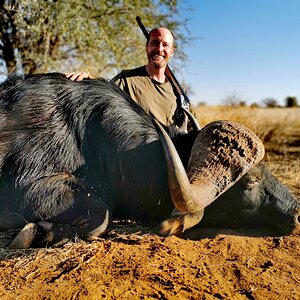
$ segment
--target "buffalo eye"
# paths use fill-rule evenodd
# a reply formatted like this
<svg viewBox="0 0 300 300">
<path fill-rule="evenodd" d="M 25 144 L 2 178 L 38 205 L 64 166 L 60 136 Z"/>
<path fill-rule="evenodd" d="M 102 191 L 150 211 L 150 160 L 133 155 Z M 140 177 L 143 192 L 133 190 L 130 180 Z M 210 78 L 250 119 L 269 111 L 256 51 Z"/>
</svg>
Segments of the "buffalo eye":
<svg viewBox="0 0 300 300">
<path fill-rule="evenodd" d="M 252 190 L 257 186 L 259 182 L 257 178 L 251 178 L 247 183 L 247 188 L 248 190 Z"/>
</svg>

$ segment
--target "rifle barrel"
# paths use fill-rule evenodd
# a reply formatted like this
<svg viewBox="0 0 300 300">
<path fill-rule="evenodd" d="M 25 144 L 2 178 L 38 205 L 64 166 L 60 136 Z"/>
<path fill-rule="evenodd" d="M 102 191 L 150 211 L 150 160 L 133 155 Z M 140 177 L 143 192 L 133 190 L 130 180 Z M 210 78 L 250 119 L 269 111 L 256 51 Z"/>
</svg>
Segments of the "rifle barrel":
<svg viewBox="0 0 300 300">
<path fill-rule="evenodd" d="M 138 16 L 137 15 L 136 20 L 137 22 L 144 35 L 146 38 L 147 40 L 149 36 L 149 33 L 143 24 L 140 17 Z"/>
</svg>

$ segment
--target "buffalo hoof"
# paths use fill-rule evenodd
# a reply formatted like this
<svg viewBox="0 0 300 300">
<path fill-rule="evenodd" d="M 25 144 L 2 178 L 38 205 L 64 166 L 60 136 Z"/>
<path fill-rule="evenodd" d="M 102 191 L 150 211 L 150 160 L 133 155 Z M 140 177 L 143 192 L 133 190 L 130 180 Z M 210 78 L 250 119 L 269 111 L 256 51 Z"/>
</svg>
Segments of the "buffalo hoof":
<svg viewBox="0 0 300 300">
<path fill-rule="evenodd" d="M 166 220 L 161 223 L 159 229 L 159 233 L 164 236 L 177 235 L 182 233 L 186 230 L 194 226 L 200 222 L 203 217 L 204 213 L 204 210 L 200 210 L 196 212 L 190 213 L 185 213 L 179 212 L 175 209 L 172 213 L 172 215 Z"/>
<path fill-rule="evenodd" d="M 109 231 L 111 226 L 111 216 L 108 210 L 107 210 L 105 214 L 105 216 L 101 224 L 101 225 L 89 232 L 88 237 L 87 235 L 87 240 L 91 241 L 96 240 L 100 237 L 101 237 Z"/>
<path fill-rule="evenodd" d="M 9 248 L 14 249 L 28 249 L 30 246 L 36 235 L 37 231 L 37 225 L 34 223 L 28 223 L 17 235 L 9 246 Z"/>
</svg>

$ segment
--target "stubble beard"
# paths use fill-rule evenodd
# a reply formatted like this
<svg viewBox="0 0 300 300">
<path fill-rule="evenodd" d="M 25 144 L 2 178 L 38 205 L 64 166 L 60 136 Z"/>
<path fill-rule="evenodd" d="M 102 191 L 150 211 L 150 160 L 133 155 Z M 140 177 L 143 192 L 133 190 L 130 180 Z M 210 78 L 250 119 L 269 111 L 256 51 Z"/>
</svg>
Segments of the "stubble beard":
<svg viewBox="0 0 300 300">
<path fill-rule="evenodd" d="M 154 57 L 156 56 L 154 55 L 161 55 L 159 54 L 154 52 L 149 55 L 149 60 L 151 64 L 155 69 L 159 69 L 163 68 L 167 65 L 168 59 L 167 60 L 165 55 L 162 60 L 158 61 L 156 61 Z"/>
<path fill-rule="evenodd" d="M 159 63 L 158 63 L 151 61 L 151 65 L 156 69 L 160 69 L 165 67 L 167 64 L 165 61 L 163 61 Z"/>
</svg>

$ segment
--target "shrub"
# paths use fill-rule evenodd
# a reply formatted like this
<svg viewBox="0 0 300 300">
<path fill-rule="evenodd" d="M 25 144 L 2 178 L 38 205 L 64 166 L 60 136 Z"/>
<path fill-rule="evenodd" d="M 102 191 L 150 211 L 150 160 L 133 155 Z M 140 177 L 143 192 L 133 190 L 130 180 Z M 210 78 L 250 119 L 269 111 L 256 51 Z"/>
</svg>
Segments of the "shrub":
<svg viewBox="0 0 300 300">
<path fill-rule="evenodd" d="M 286 107 L 296 107 L 298 106 L 298 102 L 297 98 L 292 96 L 288 96 L 285 100 L 286 104 Z"/>
</svg>

